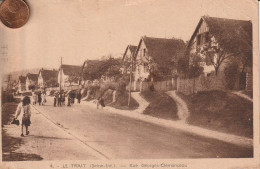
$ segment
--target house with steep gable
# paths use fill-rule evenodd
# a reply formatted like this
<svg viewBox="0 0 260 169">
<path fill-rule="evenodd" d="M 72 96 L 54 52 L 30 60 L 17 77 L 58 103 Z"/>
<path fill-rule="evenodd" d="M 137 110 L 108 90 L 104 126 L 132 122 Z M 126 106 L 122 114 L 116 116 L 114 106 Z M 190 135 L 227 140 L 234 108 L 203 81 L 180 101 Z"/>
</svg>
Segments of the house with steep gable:
<svg viewBox="0 0 260 169">
<path fill-rule="evenodd" d="M 179 39 L 172 38 L 172 39 L 161 38 L 147 37 L 145 36 L 140 39 L 135 55 L 136 59 L 135 60 L 134 85 L 135 90 L 138 82 L 149 81 L 159 81 L 172 79 L 177 70 L 176 65 L 180 52 L 181 54 L 185 49 L 185 44 L 183 40 Z"/>
<path fill-rule="evenodd" d="M 243 89 L 252 90 L 252 25 L 251 21 L 230 19 L 204 16 L 202 16 L 195 30 L 190 39 L 187 47 L 187 51 L 189 55 L 189 65 L 193 64 L 194 60 L 194 56 L 199 56 L 200 60 L 200 66 L 203 67 L 203 72 L 205 76 L 216 75 L 218 74 L 223 75 L 226 67 L 235 62 L 239 65 L 239 73 L 238 81 L 235 86 L 236 89 Z"/>
<path fill-rule="evenodd" d="M 26 76 L 26 91 L 31 91 L 35 90 L 38 83 L 37 80 L 38 82 L 38 74 L 34 74 L 28 73 Z"/>
<path fill-rule="evenodd" d="M 20 93 L 26 90 L 26 77 L 24 76 L 19 76 L 18 81 L 18 92 Z"/>
<path fill-rule="evenodd" d="M 134 64 L 135 62 L 135 54 L 137 47 L 137 46 L 132 45 L 128 45 L 124 53 L 122 61 L 122 74 L 126 74 L 124 73 L 130 74 L 131 70 L 131 66 L 133 63 L 133 70 L 135 66 Z"/>
<path fill-rule="evenodd" d="M 81 82 L 82 67 L 77 65 L 72 65 L 62 64 L 59 69 L 58 76 L 57 75 L 57 80 L 60 86 L 60 81 L 61 83 L 61 87 L 71 86 L 75 85 L 79 85 Z"/>
<path fill-rule="evenodd" d="M 49 87 L 53 87 L 57 86 L 58 82 L 58 71 L 53 69 L 54 70 L 49 70 L 45 69 L 41 68 L 43 69 L 40 69 L 38 79 L 38 86 L 41 88 Z"/>
</svg>

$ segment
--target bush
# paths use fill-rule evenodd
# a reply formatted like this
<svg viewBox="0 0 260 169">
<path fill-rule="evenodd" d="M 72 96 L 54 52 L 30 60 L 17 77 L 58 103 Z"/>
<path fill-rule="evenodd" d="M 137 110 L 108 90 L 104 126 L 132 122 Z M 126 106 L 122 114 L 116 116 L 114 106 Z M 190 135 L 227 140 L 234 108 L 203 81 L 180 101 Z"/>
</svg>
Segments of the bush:
<svg viewBox="0 0 260 169">
<path fill-rule="evenodd" d="M 238 72 L 239 74 L 238 67 L 239 69 L 238 64 L 234 63 L 232 63 L 230 64 L 229 65 L 225 67 L 224 71 L 225 77 L 226 87 L 231 90 L 233 90 L 238 79 Z"/>
<path fill-rule="evenodd" d="M 2 104 L 8 102 L 13 102 L 14 100 L 13 94 L 9 92 L 5 91 L 2 91 Z"/>
</svg>

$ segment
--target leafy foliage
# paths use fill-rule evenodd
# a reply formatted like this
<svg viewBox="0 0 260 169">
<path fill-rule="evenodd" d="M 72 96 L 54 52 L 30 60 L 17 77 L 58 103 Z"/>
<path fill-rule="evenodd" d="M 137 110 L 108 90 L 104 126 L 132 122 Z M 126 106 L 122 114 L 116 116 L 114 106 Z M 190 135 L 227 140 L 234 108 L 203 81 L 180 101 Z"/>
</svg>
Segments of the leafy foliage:
<svg viewBox="0 0 260 169">
<path fill-rule="evenodd" d="M 252 66 L 252 27 L 248 26 L 248 22 L 215 22 L 209 16 L 205 19 L 211 24 L 208 24 L 210 31 L 209 35 L 208 42 L 197 48 L 197 52 L 204 56 L 204 59 L 209 61 L 214 66 L 215 70 L 215 74 L 217 75 L 219 68 L 225 60 L 229 60 L 229 58 L 238 60 L 242 63 L 243 67 L 248 66 Z"/>
<path fill-rule="evenodd" d="M 111 56 L 104 60 L 92 62 L 88 62 L 87 66 L 86 67 L 83 71 L 83 79 L 86 80 L 92 80 L 99 79 L 103 76 L 111 77 L 115 77 L 118 78 L 121 74 L 120 67 L 121 69 L 121 60 L 114 58 Z"/>
<path fill-rule="evenodd" d="M 233 90 L 235 86 L 235 84 L 237 80 L 238 76 L 238 71 L 239 73 L 238 68 L 239 68 L 237 63 L 233 63 L 229 64 L 227 67 L 226 66 L 224 71 L 225 77 L 226 85 L 228 89 Z"/>
</svg>

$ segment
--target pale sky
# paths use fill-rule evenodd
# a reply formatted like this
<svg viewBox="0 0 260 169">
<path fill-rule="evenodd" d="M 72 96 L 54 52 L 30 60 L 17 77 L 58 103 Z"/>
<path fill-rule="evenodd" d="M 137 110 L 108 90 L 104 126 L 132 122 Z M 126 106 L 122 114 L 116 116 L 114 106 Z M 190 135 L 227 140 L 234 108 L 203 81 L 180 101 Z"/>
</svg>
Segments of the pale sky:
<svg viewBox="0 0 260 169">
<path fill-rule="evenodd" d="M 166 38 L 176 37 L 185 40 L 189 40 L 197 25 L 201 16 L 205 15 L 228 18 L 257 21 L 257 1 L 249 0 L 155 0 L 27 0 L 31 10 L 31 15 L 27 24 L 19 29 L 9 29 L 0 23 L 0 47 L 4 45 L 8 46 L 7 55 L 9 60 L 4 63 L 4 68 L 6 72 L 24 69 L 37 68 L 43 67 L 58 68 L 61 55 L 65 64 L 73 64 L 82 65 L 84 60 L 89 59 L 98 59 L 105 55 L 111 54 L 115 56 L 119 56 L 124 53 L 127 44 L 138 45 L 141 36 L 148 36 Z"/>
</svg>

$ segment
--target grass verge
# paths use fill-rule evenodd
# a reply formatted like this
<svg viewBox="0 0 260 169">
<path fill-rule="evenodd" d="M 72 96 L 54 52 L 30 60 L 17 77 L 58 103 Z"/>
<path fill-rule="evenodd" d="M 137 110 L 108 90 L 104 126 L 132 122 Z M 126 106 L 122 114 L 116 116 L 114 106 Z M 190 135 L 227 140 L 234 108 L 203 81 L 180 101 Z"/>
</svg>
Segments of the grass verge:
<svg viewBox="0 0 260 169">
<path fill-rule="evenodd" d="M 108 105 L 117 109 L 126 110 L 133 110 L 139 107 L 139 105 L 137 101 L 131 97 L 130 104 L 129 108 L 128 105 L 128 100 L 129 94 L 126 92 L 123 93 L 119 95 L 118 96 L 115 102 Z"/>
<path fill-rule="evenodd" d="M 253 99 L 253 91 L 242 91 L 242 93 Z"/>
<path fill-rule="evenodd" d="M 146 99 L 150 103 L 146 109 L 145 108 L 144 114 L 145 114 L 156 117 L 166 119 L 176 120 L 178 119 L 177 112 L 177 106 L 174 100 L 169 96 L 163 92 L 151 91 L 143 91 L 142 93 L 141 91 L 141 96 Z"/>
<path fill-rule="evenodd" d="M 187 120 L 188 123 L 194 125 L 227 133 L 229 133 L 252 138 L 253 136 L 253 103 L 247 100 L 229 92 L 219 91 L 208 91 L 206 92 L 200 92 L 196 94 L 189 95 L 185 95 L 178 93 L 178 94 L 187 104 L 190 112 L 190 116 Z"/>
</svg>

